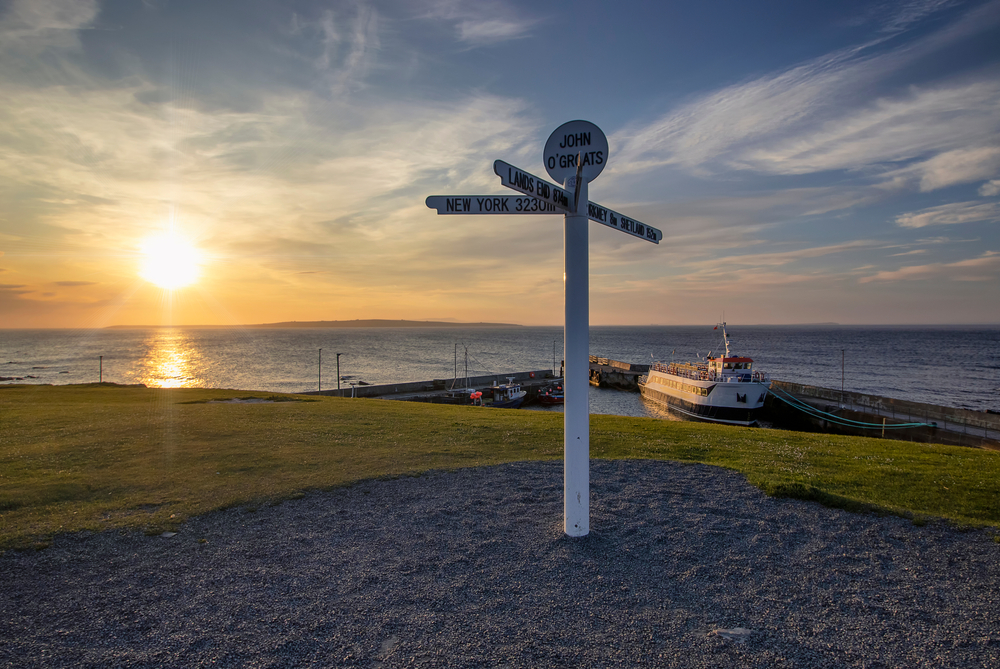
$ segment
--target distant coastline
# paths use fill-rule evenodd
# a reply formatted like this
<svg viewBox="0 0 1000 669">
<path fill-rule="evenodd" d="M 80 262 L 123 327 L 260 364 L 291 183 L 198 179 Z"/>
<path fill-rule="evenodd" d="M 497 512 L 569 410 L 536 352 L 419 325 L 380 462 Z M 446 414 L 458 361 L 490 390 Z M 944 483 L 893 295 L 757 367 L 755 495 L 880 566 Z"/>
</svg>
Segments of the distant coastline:
<svg viewBox="0 0 1000 669">
<path fill-rule="evenodd" d="M 416 328 L 445 327 L 524 327 L 518 324 L 500 323 L 474 323 L 431 321 L 392 320 L 385 319 L 358 319 L 346 321 L 293 321 L 273 323 L 253 324 L 238 326 L 210 325 L 120 325 L 109 326 L 104 329 L 147 329 L 180 327 L 187 328 L 214 329 L 228 329 L 233 327 L 289 329 L 294 328 L 395 328 L 401 327 Z"/>
<path fill-rule="evenodd" d="M 343 321 L 296 321 L 256 324 L 187 324 L 165 325 L 115 325 L 92 328 L 68 327 L 5 327 L 0 324 L 0 331 L 53 330 L 147 330 L 179 328 L 213 330 L 229 330 L 242 328 L 259 329 L 356 328 L 530 328 L 534 327 L 563 328 L 561 323 L 529 326 L 511 323 L 473 323 L 446 321 L 420 321 L 377 319 Z M 762 323 L 739 323 L 739 328 L 754 327 L 781 329 L 812 329 L 851 330 L 855 329 L 936 330 L 1000 329 L 1000 322 L 963 323 L 887 323 L 879 324 L 829 322 L 825 323 L 770 324 Z M 714 327 L 715 323 L 689 324 L 624 324 L 615 325 L 590 323 L 590 328 L 597 329 L 613 327 L 656 328 Z"/>
</svg>

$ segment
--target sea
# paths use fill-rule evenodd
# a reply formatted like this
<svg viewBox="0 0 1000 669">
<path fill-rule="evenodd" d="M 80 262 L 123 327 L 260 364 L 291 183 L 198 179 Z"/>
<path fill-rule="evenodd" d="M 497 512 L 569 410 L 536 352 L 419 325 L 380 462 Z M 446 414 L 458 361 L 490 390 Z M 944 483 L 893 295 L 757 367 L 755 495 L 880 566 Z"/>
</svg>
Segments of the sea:
<svg viewBox="0 0 1000 669">
<path fill-rule="evenodd" d="M 0 330 L 0 384 L 76 384 L 100 381 L 163 388 L 204 387 L 291 393 L 337 387 L 338 368 L 343 388 L 353 383 L 384 384 L 485 375 L 560 369 L 564 333 L 561 327 L 445 327 L 341 328 L 199 328 L 177 327 L 75 330 Z M 732 354 L 753 357 L 757 368 L 773 379 L 972 410 L 1000 410 L 1000 326 L 749 326 L 729 325 Z M 723 352 L 722 330 L 709 326 L 591 326 L 590 354 L 627 362 L 688 361 Z M 672 418 L 671 414 L 642 399 L 638 393 L 590 388 L 591 413 Z"/>
</svg>

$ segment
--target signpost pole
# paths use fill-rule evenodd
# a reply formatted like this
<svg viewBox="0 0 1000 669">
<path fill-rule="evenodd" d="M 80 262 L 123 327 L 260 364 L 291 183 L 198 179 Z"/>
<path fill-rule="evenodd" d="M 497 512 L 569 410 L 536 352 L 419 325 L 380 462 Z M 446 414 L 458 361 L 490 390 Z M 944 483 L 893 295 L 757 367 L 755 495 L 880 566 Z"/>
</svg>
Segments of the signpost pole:
<svg viewBox="0 0 1000 669">
<path fill-rule="evenodd" d="M 564 339 L 564 532 L 572 537 L 586 536 L 589 532 L 589 228 L 589 221 L 586 210 L 588 191 L 586 180 L 581 179 L 579 201 L 584 203 L 583 211 L 565 215 L 564 228 L 564 304 L 565 316 Z M 575 177 L 571 177 L 566 182 L 567 190 Z"/>
</svg>

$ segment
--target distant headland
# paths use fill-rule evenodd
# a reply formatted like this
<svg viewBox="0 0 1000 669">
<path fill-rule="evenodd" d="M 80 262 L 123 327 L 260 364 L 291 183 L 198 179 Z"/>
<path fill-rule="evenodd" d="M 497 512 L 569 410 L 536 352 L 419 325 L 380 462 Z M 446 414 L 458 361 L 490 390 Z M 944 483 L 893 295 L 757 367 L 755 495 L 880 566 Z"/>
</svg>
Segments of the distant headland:
<svg viewBox="0 0 1000 669">
<path fill-rule="evenodd" d="M 518 324 L 500 323 L 487 323 L 483 322 L 473 323 L 442 321 L 423 321 L 376 319 L 357 319 L 342 321 L 338 320 L 330 321 L 293 321 L 257 324 L 248 324 L 239 327 L 254 328 L 396 328 L 406 327 L 410 328 L 457 327 L 524 327 Z M 177 327 L 194 328 L 213 328 L 220 329 L 234 327 L 219 325 L 179 325 L 175 326 L 161 325 L 113 325 L 104 329 L 144 329 Z"/>
<path fill-rule="evenodd" d="M 294 321 L 254 325 L 248 327 L 271 328 L 341 328 L 364 327 L 522 327 L 516 324 L 498 323 L 471 323 L 436 321 L 421 321 L 378 319 L 359 319 L 347 321 Z"/>
</svg>

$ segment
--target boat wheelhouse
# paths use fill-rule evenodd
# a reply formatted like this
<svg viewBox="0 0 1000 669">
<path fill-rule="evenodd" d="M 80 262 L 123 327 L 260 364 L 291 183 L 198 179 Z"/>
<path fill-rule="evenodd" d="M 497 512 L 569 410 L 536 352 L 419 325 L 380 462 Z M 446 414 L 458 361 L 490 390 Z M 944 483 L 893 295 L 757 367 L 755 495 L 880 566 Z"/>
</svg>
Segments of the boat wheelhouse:
<svg viewBox="0 0 1000 669">
<path fill-rule="evenodd" d="M 755 369 L 752 358 L 731 355 L 726 324 L 721 323 L 726 354 L 716 357 L 708 356 L 706 360 L 689 363 L 653 363 L 648 374 L 639 378 L 640 391 L 643 397 L 664 405 L 686 417 L 705 421 L 748 426 L 756 424 L 770 386 L 770 376 Z"/>
<path fill-rule="evenodd" d="M 505 384 L 496 384 L 491 388 L 493 400 L 491 406 L 497 408 L 519 408 L 523 402 L 527 394 L 522 388 L 520 384 L 514 382 L 514 377 L 508 377 L 508 382 Z"/>
</svg>

